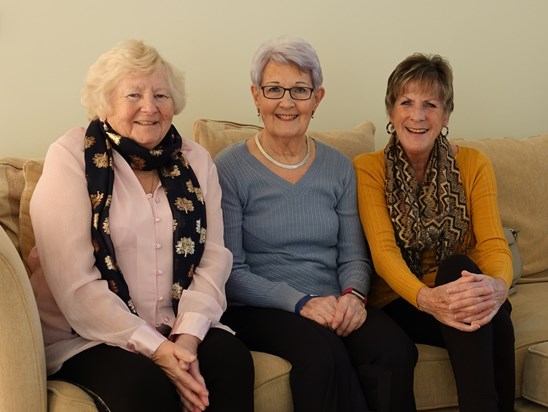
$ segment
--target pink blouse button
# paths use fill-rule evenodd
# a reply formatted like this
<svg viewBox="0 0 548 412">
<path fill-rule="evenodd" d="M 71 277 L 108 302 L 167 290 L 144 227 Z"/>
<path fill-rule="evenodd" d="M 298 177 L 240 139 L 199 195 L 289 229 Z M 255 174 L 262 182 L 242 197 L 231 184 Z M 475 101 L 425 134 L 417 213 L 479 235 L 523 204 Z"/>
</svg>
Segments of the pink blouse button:
<svg viewBox="0 0 548 412">
<path fill-rule="evenodd" d="M 156 245 L 155 243 L 155 248 L 158 249 L 162 248 L 161 247 L 161 244 L 157 243 Z"/>
<path fill-rule="evenodd" d="M 162 302 L 164 300 L 163 296 L 159 296 L 161 297 L 158 297 L 158 301 Z"/>
<path fill-rule="evenodd" d="M 155 217 L 154 219 L 154 223 L 158 223 L 160 220 L 160 218 L 159 217 Z"/>
<path fill-rule="evenodd" d="M 169 318 L 168 317 L 164 317 L 164 323 L 168 324 L 167 323 L 169 322 Z"/>
<path fill-rule="evenodd" d="M 158 275 L 160 275 L 164 272 L 161 270 L 156 270 L 155 274 Z"/>
<path fill-rule="evenodd" d="M 151 193 L 147 193 L 146 196 L 148 199 L 152 198 L 153 196 Z"/>
</svg>

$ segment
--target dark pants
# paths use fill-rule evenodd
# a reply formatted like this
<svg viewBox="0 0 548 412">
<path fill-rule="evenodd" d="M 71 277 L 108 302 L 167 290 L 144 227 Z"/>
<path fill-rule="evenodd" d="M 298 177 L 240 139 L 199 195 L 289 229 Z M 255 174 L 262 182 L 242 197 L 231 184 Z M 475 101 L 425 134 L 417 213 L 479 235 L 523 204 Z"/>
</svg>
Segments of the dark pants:
<svg viewBox="0 0 548 412">
<path fill-rule="evenodd" d="M 181 411 L 182 405 L 175 387 L 160 367 L 147 357 L 113 346 L 102 344 L 79 353 L 65 362 L 60 370 L 49 378 L 68 381 L 76 384 L 92 395 L 100 411 L 124 412 Z M 238 412 L 243 411 L 253 411 L 253 390 L 254 374 L 253 363 L 250 353 L 242 342 L 230 333 L 213 327 L 198 348 L 198 355 L 200 370 L 208 388 L 210 405 L 206 411 Z"/>
<path fill-rule="evenodd" d="M 457 386 L 460 411 L 466 412 L 513 411 L 515 386 L 515 362 L 513 325 L 510 318 L 511 306 L 508 300 L 504 303 L 490 323 L 473 332 L 463 332 L 440 323 L 432 316 L 420 311 L 403 299 L 399 299 L 385 306 L 383 310 L 395 320 L 407 333 L 414 342 L 447 348 Z M 465 255 L 456 255 L 448 258 L 440 265 L 436 280 L 436 285 L 444 284 L 460 278 L 462 270 L 467 270 L 473 273 L 481 273 L 478 267 Z"/>
<path fill-rule="evenodd" d="M 345 338 L 338 337 L 335 333 L 311 320 L 283 310 L 252 307 L 229 307 L 221 321 L 233 328 L 250 349 L 270 353 L 288 360 L 292 365 L 290 380 L 295 412 L 326 411 L 336 412 L 373 411 L 415 411 L 413 391 L 413 372 L 417 357 L 416 346 L 391 319 L 379 310 L 369 309 L 365 324 Z"/>
</svg>

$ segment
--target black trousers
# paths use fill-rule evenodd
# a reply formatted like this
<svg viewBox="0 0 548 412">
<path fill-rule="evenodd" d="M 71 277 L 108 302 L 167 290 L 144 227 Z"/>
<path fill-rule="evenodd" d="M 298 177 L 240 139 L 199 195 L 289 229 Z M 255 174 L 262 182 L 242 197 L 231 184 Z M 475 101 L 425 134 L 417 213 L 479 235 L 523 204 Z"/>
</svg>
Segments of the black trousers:
<svg viewBox="0 0 548 412">
<path fill-rule="evenodd" d="M 68 381 L 81 387 L 91 394 L 100 411 L 124 412 L 181 411 L 182 405 L 175 387 L 160 367 L 147 357 L 113 346 L 102 344 L 79 353 L 65 362 L 60 370 L 49 378 Z M 198 357 L 200 364 L 200 370 L 208 388 L 210 405 L 206 411 L 238 412 L 245 411 L 253 411 L 253 394 L 254 374 L 253 363 L 250 353 L 243 343 L 232 334 L 221 329 L 211 328 L 198 349 Z"/>
<path fill-rule="evenodd" d="M 290 380 L 295 412 L 313 412 L 397 411 L 402 412 L 415 410 L 413 391 L 413 373 L 417 358 L 416 346 L 397 325 L 380 310 L 370 308 L 365 324 L 345 338 L 338 337 L 335 333 L 311 320 L 283 310 L 245 306 L 229 308 L 222 317 L 222 322 L 233 328 L 250 349 L 275 354 L 289 361 L 292 365 Z"/>
<path fill-rule="evenodd" d="M 414 342 L 447 348 L 456 381 L 460 412 L 514 411 L 515 377 L 514 331 L 510 316 L 511 312 L 511 304 L 507 300 L 501 307 L 491 322 L 474 332 L 463 332 L 440 323 L 432 316 L 420 311 L 403 299 L 399 299 L 385 306 L 383 310 L 403 328 Z M 480 269 L 465 255 L 455 255 L 448 258 L 440 265 L 436 280 L 436 285 L 444 284 L 460 278 L 462 270 L 467 270 L 473 273 L 481 273 Z"/>
</svg>

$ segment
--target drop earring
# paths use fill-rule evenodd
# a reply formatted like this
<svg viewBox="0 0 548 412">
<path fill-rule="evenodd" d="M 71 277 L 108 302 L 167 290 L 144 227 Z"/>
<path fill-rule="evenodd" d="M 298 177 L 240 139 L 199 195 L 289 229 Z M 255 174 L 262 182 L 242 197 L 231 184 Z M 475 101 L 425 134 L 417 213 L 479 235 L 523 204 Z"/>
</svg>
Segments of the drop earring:
<svg viewBox="0 0 548 412">
<path fill-rule="evenodd" d="M 440 133 L 441 136 L 445 138 L 449 133 L 449 129 L 447 125 L 444 125 L 441 130 Z M 444 131 L 445 128 L 445 133 Z"/>
<path fill-rule="evenodd" d="M 391 121 L 389 121 L 386 126 L 386 132 L 390 135 L 391 135 L 395 132 L 395 128 Z"/>
</svg>

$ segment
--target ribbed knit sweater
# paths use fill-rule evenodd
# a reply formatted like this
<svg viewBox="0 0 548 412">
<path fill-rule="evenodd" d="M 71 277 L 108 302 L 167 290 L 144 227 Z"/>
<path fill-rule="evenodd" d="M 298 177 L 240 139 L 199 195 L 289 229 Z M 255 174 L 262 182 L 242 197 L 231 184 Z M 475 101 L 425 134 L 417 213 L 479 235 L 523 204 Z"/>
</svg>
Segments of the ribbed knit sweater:
<svg viewBox="0 0 548 412">
<path fill-rule="evenodd" d="M 274 174 L 249 152 L 245 142 L 239 142 L 221 152 L 215 159 L 222 189 L 225 245 L 234 255 L 233 268 L 226 286 L 227 297 L 230 305 L 239 304 L 283 309 L 292 312 L 298 300 L 307 294 L 340 296 L 342 290 L 351 286 L 367 294 L 371 272 L 371 264 L 366 251 L 364 235 L 361 229 L 357 208 L 355 175 L 351 161 L 335 149 L 316 140 L 316 156 L 308 171 L 296 184 L 292 184 Z"/>
<path fill-rule="evenodd" d="M 417 307 L 416 296 L 423 286 L 433 287 L 437 271 L 437 266 L 420 280 L 411 272 L 404 260 L 395 239 L 394 231 L 387 207 L 385 187 L 386 183 L 384 151 L 363 154 L 353 159 L 357 175 L 359 207 L 362 224 L 370 246 L 376 273 L 380 278 L 375 277 L 373 291 L 368 302 L 374 306 L 381 307 L 400 296 Z M 509 287 L 512 280 L 512 261 L 510 252 L 502 230 L 500 215 L 497 203 L 497 193 L 495 175 L 489 159 L 482 153 L 472 148 L 460 147 L 455 157 L 460 171 L 466 197 L 466 206 L 471 219 L 471 227 L 472 235 L 467 254 L 478 266 L 485 275 L 503 279 Z M 432 252 L 426 251 L 423 255 L 423 261 L 432 260 Z M 426 266 L 431 266 L 432 262 L 428 261 Z"/>
</svg>

